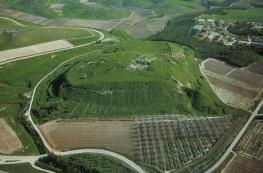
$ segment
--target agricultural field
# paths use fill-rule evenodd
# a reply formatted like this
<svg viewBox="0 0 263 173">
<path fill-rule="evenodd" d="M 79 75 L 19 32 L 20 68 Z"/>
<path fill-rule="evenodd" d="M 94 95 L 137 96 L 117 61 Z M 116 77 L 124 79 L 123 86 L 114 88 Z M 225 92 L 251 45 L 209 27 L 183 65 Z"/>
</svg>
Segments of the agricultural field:
<svg viewBox="0 0 263 173">
<path fill-rule="evenodd" d="M 220 138 L 233 124 L 234 120 L 231 116 L 208 118 L 180 118 L 178 119 L 171 116 L 169 117 L 164 117 L 143 119 L 139 119 L 134 125 L 133 130 L 136 138 L 137 146 L 137 152 L 136 154 L 139 159 L 145 163 L 157 167 L 163 171 L 176 170 L 193 161 L 205 155 L 215 144 Z"/>
<path fill-rule="evenodd" d="M 157 117 L 147 116 L 150 118 L 138 118 L 135 120 L 120 120 L 116 119 L 100 120 L 76 119 L 51 121 L 40 126 L 40 129 L 51 147 L 59 151 L 65 151 L 84 148 L 100 148 L 109 150 L 124 154 L 143 163 L 162 170 L 171 170 L 178 169 L 195 160 L 203 157 L 211 150 L 222 136 L 231 128 L 237 128 L 233 125 L 237 120 L 231 116 L 200 118 L 196 118 L 183 115 L 155 116 Z M 236 122 L 239 124 L 242 122 Z"/>
<path fill-rule="evenodd" d="M 220 99 L 225 103 L 243 109 L 248 110 L 254 105 L 254 101 L 259 97 L 262 92 L 263 82 L 263 76 L 246 70 L 232 67 L 222 62 L 212 59 L 207 59 L 202 63 L 201 68 L 202 71 L 212 86 L 212 87 Z"/>
<path fill-rule="evenodd" d="M 11 154 L 16 151 L 22 148 L 23 147 L 21 142 L 18 138 L 16 134 L 12 129 L 6 122 L 3 118 L 0 118 L 0 153 L 3 154 Z"/>
<path fill-rule="evenodd" d="M 38 7 L 34 6 L 34 2 L 29 1 L 26 9 L 33 9 L 31 10 L 23 10 L 26 8 L 19 7 L 25 5 L 24 1 L 20 2 L 13 0 L 13 2 L 9 2 L 6 6 L 7 9 L 3 8 L 0 13 L 16 18 L 20 20 L 30 22 L 35 24 L 51 26 L 68 26 L 89 27 L 109 31 L 113 28 L 121 28 L 136 38 L 145 38 L 163 29 L 168 21 L 175 16 L 189 12 L 200 11 L 204 9 L 200 0 L 194 1 L 170 0 L 155 1 L 151 0 L 147 1 L 143 0 L 139 0 L 135 1 L 131 0 L 118 0 L 114 1 L 110 0 L 101 0 L 93 1 L 79 0 L 58 2 L 54 0 L 46 2 L 40 2 L 46 4 L 43 8 L 39 9 Z M 98 13 L 93 10 L 103 9 Z M 82 9 L 76 11 L 75 9 Z M 68 8 L 70 5 L 70 11 Z M 40 12 L 44 10 L 46 12 Z"/>
<path fill-rule="evenodd" d="M 231 159 L 230 163 L 228 163 L 227 167 L 222 170 L 222 173 L 261 173 L 263 169 L 263 162 L 249 157 L 240 155 L 241 154 L 236 154 L 233 159 Z"/>
<path fill-rule="evenodd" d="M 139 0 L 135 1 L 131 0 L 114 0 L 116 1 L 108 0 L 94 0 L 88 3 L 88 4 L 81 0 L 77 0 L 69 1 L 71 0 L 58 1 L 54 0 L 48 1 L 41 1 L 37 3 L 32 0 L 27 1 L 25 0 L 20 1 L 14 0 L 8 2 L 5 0 L 1 0 L 0 2 L 7 7 L 10 8 L 30 13 L 36 15 L 48 18 L 73 18 L 96 19 L 105 20 L 123 18 L 128 17 L 132 9 L 149 10 L 155 11 L 156 15 L 159 16 L 166 14 L 189 12 L 196 10 L 202 10 L 203 8 L 201 5 L 200 1 L 193 1 L 169 0 L 155 1 L 151 0 L 147 1 L 143 0 Z"/>
<path fill-rule="evenodd" d="M 263 8 L 251 8 L 247 10 L 229 9 L 223 11 L 224 14 L 205 14 L 199 17 L 201 18 L 208 19 L 225 20 L 235 21 L 240 20 L 245 21 L 262 22 L 263 22 L 263 16 L 262 12 Z"/>
<path fill-rule="evenodd" d="M 135 148 L 133 144 L 132 137 L 132 124 L 135 122 L 131 120 L 80 120 L 70 120 L 52 121 L 47 123 L 40 126 L 40 129 L 49 143 L 52 148 L 61 151 L 65 151 L 74 149 L 89 148 L 104 148 L 109 150 L 126 154 L 130 154 L 134 152 Z"/>
<path fill-rule="evenodd" d="M 94 51 L 82 56 L 75 60 L 64 65 L 42 82 L 37 91 L 32 112 L 36 120 L 41 123 L 60 118 L 93 117 L 133 117 L 147 115 L 152 115 L 178 113 L 193 113 L 206 115 L 213 114 L 221 115 L 230 110 L 227 106 L 223 105 L 213 93 L 199 71 L 198 62 L 193 56 L 193 52 L 188 48 L 163 42 L 138 41 L 130 38 L 130 40 L 112 45 L 101 46 L 99 51 Z"/>
<path fill-rule="evenodd" d="M 125 10 L 112 7 L 91 6 L 87 5 L 81 3 L 80 0 L 64 0 L 61 2 L 55 0 L 47 1 L 39 1 L 37 2 L 33 0 L 26 1 L 26 0 L 19 1 L 17 0 L 8 1 L 4 0 L 1 0 L 0 3 L 6 6 L 6 7 L 29 13 L 40 16 L 50 18 L 74 18 L 97 19 L 112 19 L 121 18 L 125 17 L 129 15 L 129 12 L 125 11 Z"/>
<path fill-rule="evenodd" d="M 24 163 L 20 164 L 14 164 L 0 165 L 0 172 L 3 171 L 3 173 L 7 173 L 5 172 L 12 173 L 18 173 L 17 171 L 19 170 L 19 173 L 45 173 L 44 171 L 41 171 L 34 168 L 28 163 Z"/>
<path fill-rule="evenodd" d="M 263 69 L 262 71 L 263 61 L 262 61 L 255 63 L 251 64 L 248 68 L 249 71 L 263 75 Z"/>
<path fill-rule="evenodd" d="M 263 145 L 262 141 L 263 137 L 263 120 L 260 116 L 254 120 L 248 129 L 246 133 L 240 142 L 236 149 L 239 152 L 248 155 L 252 157 L 260 160 L 263 161 Z"/>
<path fill-rule="evenodd" d="M 35 44 L 63 39 L 67 40 L 73 44 L 78 45 L 78 41 L 81 40 L 82 44 L 90 42 L 92 40 L 96 40 L 97 36 L 94 32 L 88 29 L 79 28 L 65 27 L 46 27 L 34 26 L 30 25 L 30 26 L 22 24 L 22 26 L 9 20 L 2 18 L 0 18 L 0 51 L 27 46 L 29 46 Z"/>
</svg>

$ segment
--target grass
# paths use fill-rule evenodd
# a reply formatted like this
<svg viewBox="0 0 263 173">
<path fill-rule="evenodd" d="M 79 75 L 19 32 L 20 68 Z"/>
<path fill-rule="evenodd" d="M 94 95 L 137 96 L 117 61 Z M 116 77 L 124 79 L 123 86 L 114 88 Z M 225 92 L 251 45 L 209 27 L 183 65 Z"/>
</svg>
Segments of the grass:
<svg viewBox="0 0 263 173">
<path fill-rule="evenodd" d="M 11 22 L 4 19 L 0 19 L 0 31 L 4 31 L 0 33 L 0 51 L 3 50 L 21 47 L 51 41 L 62 39 L 65 39 L 72 43 L 72 44 L 77 45 L 84 44 L 96 39 L 98 34 L 88 29 L 73 28 L 67 27 L 51 27 L 29 26 L 19 26 Z"/>
<path fill-rule="evenodd" d="M 126 40 L 114 45 L 101 45 L 99 51 L 92 52 L 64 65 L 41 84 L 37 91 L 34 103 L 33 114 L 40 123 L 58 118 L 89 117 L 130 117 L 147 115 L 181 113 L 182 114 L 207 115 L 211 116 L 215 114 L 220 115 L 228 111 L 228 109 L 215 95 L 199 71 L 199 61 L 195 59 L 192 50 L 183 46 L 165 42 L 157 42 L 134 40 L 125 36 Z M 129 69 L 134 64 L 145 68 L 140 70 Z M 150 62 L 145 62 L 146 58 Z"/>
<path fill-rule="evenodd" d="M 9 173 L 17 173 L 19 170 L 19 173 L 45 173 L 45 172 L 38 170 L 34 169 L 29 163 L 23 163 L 21 164 L 14 164 L 4 165 L 0 165 L 0 171 L 5 171 Z"/>
<path fill-rule="evenodd" d="M 135 9 L 140 11 L 145 10 L 154 10 L 156 15 L 158 16 L 174 14 L 178 14 L 190 12 L 198 10 L 203 10 L 204 8 L 201 4 L 201 0 L 188 1 L 180 0 L 96 0 L 96 5 L 85 5 L 80 3 L 79 0 L 54 0 L 46 1 L 42 0 L 38 1 L 30 0 L 11 0 L 7 2 L 6 0 L 0 0 L 4 4 L 10 8 L 49 18 L 71 18 L 94 19 L 114 19 L 127 17 L 130 15 L 130 11 Z M 55 3 L 61 3 L 65 5 L 61 10 L 61 12 L 56 12 L 49 7 Z"/>
<path fill-rule="evenodd" d="M 200 18 L 209 19 L 227 20 L 234 21 L 238 20 L 247 21 L 262 22 L 263 20 L 263 14 L 262 12 L 263 8 L 252 8 L 247 10 L 229 9 L 222 11 L 226 13 L 226 14 L 207 14 L 200 16 Z"/>
<path fill-rule="evenodd" d="M 59 172 L 70 173 L 74 171 L 75 172 L 81 172 L 102 173 L 135 173 L 135 171 L 131 170 L 129 167 L 118 160 L 106 156 L 95 154 L 75 154 L 77 155 L 65 156 L 58 156 L 50 155 L 46 157 L 39 160 L 37 164 L 42 167 L 45 168 L 52 168 L 49 170 L 57 170 Z"/>
<path fill-rule="evenodd" d="M 58 53 L 49 54 L 26 60 L 11 63 L 1 66 L 0 71 L 1 76 L 0 81 L 0 89 L 5 92 L 0 92 L 0 116 L 4 118 L 8 123 L 15 131 L 19 138 L 22 142 L 24 146 L 23 150 L 18 151 L 13 154 L 20 154 L 25 155 L 30 154 L 38 154 L 38 151 L 31 137 L 24 128 L 19 121 L 19 118 L 24 114 L 24 110 L 28 104 L 29 100 L 25 95 L 26 94 L 32 92 L 33 86 L 46 74 L 54 68 L 60 63 L 71 57 L 79 54 L 82 52 L 89 51 L 90 49 L 89 47 L 84 47 L 82 48 L 74 49 L 69 51 L 65 51 Z M 91 46 L 91 49 L 95 47 Z"/>
<path fill-rule="evenodd" d="M 0 0 L 0 3 L 6 5 L 7 7 L 22 11 L 36 15 L 49 18 L 71 18 L 94 19 L 116 19 L 126 17 L 128 17 L 130 13 L 126 10 L 119 9 L 114 7 L 110 7 L 92 6 L 81 4 L 79 0 L 52 0 L 48 1 L 44 0 L 37 1 L 31 0 L 14 0 L 8 1 L 4 0 Z M 56 3 L 60 3 L 65 5 L 64 6 L 61 11 L 62 12 L 54 12 L 56 11 L 51 8 L 51 5 Z"/>
</svg>

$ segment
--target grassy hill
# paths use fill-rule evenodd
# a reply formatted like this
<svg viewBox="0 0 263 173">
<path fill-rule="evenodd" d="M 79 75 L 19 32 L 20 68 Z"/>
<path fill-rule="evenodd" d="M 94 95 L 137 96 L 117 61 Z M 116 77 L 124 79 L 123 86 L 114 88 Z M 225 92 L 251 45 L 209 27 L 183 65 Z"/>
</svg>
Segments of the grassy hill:
<svg viewBox="0 0 263 173">
<path fill-rule="evenodd" d="M 41 122 L 59 118 L 88 117 L 131 117 L 147 115 L 170 114 L 174 113 L 204 115 L 225 114 L 229 109 L 219 101 L 199 71 L 199 62 L 194 57 L 192 50 L 183 46 L 162 42 L 156 42 L 135 40 L 129 39 L 113 45 L 112 44 L 98 45 L 97 49 L 70 62 L 64 65 L 60 68 L 40 85 L 37 91 L 32 112 L 36 119 Z"/>
<path fill-rule="evenodd" d="M 60 39 L 65 39 L 72 43 L 72 44 L 77 45 L 87 43 L 91 41 L 92 40 L 96 40 L 98 34 L 88 29 L 73 28 L 67 27 L 48 27 L 32 26 L 25 25 L 27 26 L 21 26 L 14 23 L 8 20 L 0 18 L 0 51 L 3 50 L 21 47 L 45 42 L 52 41 Z"/>
</svg>

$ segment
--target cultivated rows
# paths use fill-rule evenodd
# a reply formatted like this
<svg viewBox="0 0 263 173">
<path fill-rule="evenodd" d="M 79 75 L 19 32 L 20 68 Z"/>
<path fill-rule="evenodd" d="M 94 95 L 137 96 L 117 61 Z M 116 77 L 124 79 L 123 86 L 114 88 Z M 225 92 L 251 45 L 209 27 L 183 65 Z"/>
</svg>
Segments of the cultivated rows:
<svg viewBox="0 0 263 173">
<path fill-rule="evenodd" d="M 216 142 L 233 123 L 233 119 L 230 117 L 223 117 L 219 118 L 210 118 L 188 119 L 183 120 L 169 119 L 164 120 L 160 119 L 152 120 L 153 119 L 139 121 L 135 123 L 133 128 L 137 143 L 137 155 L 141 161 L 143 161 L 148 164 L 156 166 L 163 170 L 168 170 L 177 169 L 197 158 L 201 157 L 203 155 L 210 149 L 211 149 Z"/>
<path fill-rule="evenodd" d="M 256 158 L 263 160 L 263 124 L 263 120 L 255 120 L 251 125 L 248 130 L 247 132 L 241 141 L 240 145 L 238 146 L 238 150 L 242 152 L 250 155 Z"/>
</svg>

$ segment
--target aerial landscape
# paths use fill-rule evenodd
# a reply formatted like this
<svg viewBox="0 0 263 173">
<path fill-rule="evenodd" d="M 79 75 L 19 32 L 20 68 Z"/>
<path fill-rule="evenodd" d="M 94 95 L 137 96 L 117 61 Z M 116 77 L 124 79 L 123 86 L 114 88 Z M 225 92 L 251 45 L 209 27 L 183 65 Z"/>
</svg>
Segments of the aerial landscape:
<svg viewBox="0 0 263 173">
<path fill-rule="evenodd" d="M 257 0 L 0 0 L 0 173 L 263 173 L 263 0 Z"/>
</svg>

